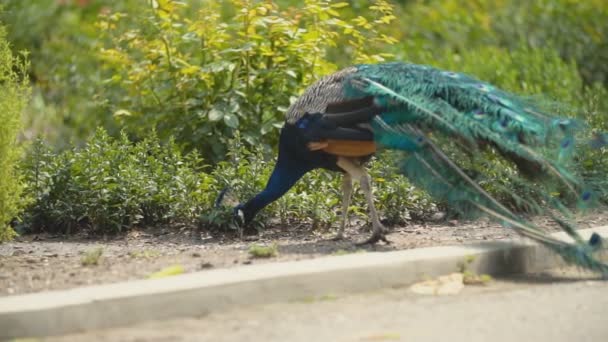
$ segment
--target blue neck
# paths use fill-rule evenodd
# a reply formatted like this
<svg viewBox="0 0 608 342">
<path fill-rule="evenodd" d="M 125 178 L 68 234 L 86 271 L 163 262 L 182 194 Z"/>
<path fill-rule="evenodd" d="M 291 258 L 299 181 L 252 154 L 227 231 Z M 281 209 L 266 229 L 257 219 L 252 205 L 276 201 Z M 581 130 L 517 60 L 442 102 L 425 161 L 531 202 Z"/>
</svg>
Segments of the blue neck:
<svg viewBox="0 0 608 342">
<path fill-rule="evenodd" d="M 269 204 L 281 197 L 284 194 L 306 173 L 313 169 L 311 165 L 300 159 L 295 158 L 292 152 L 280 143 L 278 159 L 274 169 L 265 189 L 249 201 L 242 206 L 245 216 L 245 222 L 250 222 L 258 212 Z"/>
</svg>

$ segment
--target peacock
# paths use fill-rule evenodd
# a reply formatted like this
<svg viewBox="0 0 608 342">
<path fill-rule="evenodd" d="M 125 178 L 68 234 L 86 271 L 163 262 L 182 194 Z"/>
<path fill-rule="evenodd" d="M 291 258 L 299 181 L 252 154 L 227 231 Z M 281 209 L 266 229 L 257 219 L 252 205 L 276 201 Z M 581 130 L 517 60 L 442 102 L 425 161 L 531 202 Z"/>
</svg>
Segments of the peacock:
<svg viewBox="0 0 608 342">
<path fill-rule="evenodd" d="M 371 236 L 358 244 L 371 244 L 386 240 L 386 229 L 381 223 L 375 207 L 370 176 L 364 165 L 380 147 L 404 152 L 398 168 L 412 183 L 460 214 L 470 217 L 485 215 L 557 252 L 567 261 L 608 275 L 608 265 L 598 260 L 597 253 L 602 247 L 602 238 L 594 233 L 588 241 L 583 240 L 570 222 L 572 203 L 584 208 L 596 205 L 603 190 L 593 179 L 587 179 L 579 169 L 579 154 L 586 150 L 603 148 L 608 142 L 608 134 L 590 134 L 583 121 L 552 115 L 548 105 L 537 99 L 518 96 L 462 73 L 447 71 L 424 65 L 394 62 L 390 63 L 357 65 L 340 70 L 319 80 L 308 88 L 289 108 L 280 134 L 276 164 L 265 188 L 254 197 L 234 208 L 234 219 L 241 225 L 248 225 L 259 211 L 282 196 L 307 172 L 320 168 L 342 173 L 342 219 L 336 238 L 343 238 L 354 181 L 358 181 L 366 199 L 372 228 Z M 484 190 L 475 177 L 446 151 L 459 151 L 472 158 L 483 158 L 483 151 L 493 151 L 516 170 L 511 177 L 512 184 L 535 192 L 538 196 L 522 196 L 513 191 L 506 190 L 512 200 L 551 218 L 574 240 L 570 243 L 553 238 L 542 229 L 518 214 Z"/>
</svg>

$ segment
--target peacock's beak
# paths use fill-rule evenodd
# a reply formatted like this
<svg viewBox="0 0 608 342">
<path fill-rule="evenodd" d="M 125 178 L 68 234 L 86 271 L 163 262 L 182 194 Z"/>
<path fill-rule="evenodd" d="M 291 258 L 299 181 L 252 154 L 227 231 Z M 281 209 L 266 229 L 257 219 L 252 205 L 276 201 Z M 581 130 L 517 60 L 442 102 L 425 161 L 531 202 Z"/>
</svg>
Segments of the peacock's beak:
<svg viewBox="0 0 608 342">
<path fill-rule="evenodd" d="M 245 226 L 246 222 L 245 221 L 245 213 L 244 213 L 242 205 L 239 204 L 239 205 L 234 208 L 233 214 L 233 218 L 236 224 L 240 227 L 241 227 Z"/>
</svg>

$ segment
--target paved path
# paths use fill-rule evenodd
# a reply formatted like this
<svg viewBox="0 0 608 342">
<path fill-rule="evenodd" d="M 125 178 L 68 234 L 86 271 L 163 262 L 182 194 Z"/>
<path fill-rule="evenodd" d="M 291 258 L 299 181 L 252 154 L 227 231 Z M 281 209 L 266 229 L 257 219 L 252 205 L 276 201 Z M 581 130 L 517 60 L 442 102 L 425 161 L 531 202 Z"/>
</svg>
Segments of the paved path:
<svg viewBox="0 0 608 342">
<path fill-rule="evenodd" d="M 146 323 L 130 327 L 103 330 L 61 337 L 49 341 L 292 341 L 314 342 L 327 341 L 490 341 L 494 342 L 509 341 L 561 342 L 608 341 L 608 282 L 593 280 L 572 281 L 529 277 L 524 279 L 497 281 L 486 287 L 467 287 L 458 295 L 438 297 L 416 295 L 405 289 L 394 289 L 341 298 L 330 295 L 312 300 L 239 309 L 198 318 Z"/>
</svg>

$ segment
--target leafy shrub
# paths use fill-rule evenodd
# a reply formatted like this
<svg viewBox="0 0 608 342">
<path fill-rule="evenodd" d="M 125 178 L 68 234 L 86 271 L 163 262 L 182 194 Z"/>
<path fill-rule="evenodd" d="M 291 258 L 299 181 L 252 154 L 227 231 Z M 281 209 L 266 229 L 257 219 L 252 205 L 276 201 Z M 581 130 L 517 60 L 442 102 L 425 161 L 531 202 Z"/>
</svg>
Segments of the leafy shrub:
<svg viewBox="0 0 608 342">
<path fill-rule="evenodd" d="M 136 0 L 115 1 L 109 0 L 68 1 L 48 0 L 29 1 L 13 0 L 2 0 L 2 6 L 5 11 L 0 11 L 0 20 L 6 24 L 8 31 L 8 38 L 15 51 L 28 50 L 31 62 L 28 71 L 33 84 L 32 101 L 24 112 L 25 136 L 32 139 L 40 135 L 59 148 L 69 147 L 69 141 L 81 141 L 94 134 L 97 127 L 102 126 L 116 137 L 120 130 L 114 121 L 100 105 L 109 99 L 99 95 L 106 93 L 107 86 L 103 82 L 105 78 L 100 66 L 100 57 L 94 52 L 101 37 L 95 25 L 99 13 L 108 9 L 136 13 L 142 1 Z"/>
<path fill-rule="evenodd" d="M 137 226 L 152 226 L 160 224 L 181 222 L 191 226 L 199 225 L 208 229 L 232 230 L 236 228 L 232 221 L 232 206 L 253 196 L 264 187 L 274 166 L 274 160 L 265 160 L 261 148 L 248 151 L 238 133 L 229 143 L 229 160 L 220 163 L 211 171 L 204 167 L 198 154 L 193 153 L 183 156 L 173 141 L 163 145 L 155 135 L 136 143 L 130 142 L 124 133 L 119 139 L 114 139 L 101 129 L 81 148 L 74 147 L 61 153 L 52 152 L 41 140 L 33 144 L 22 166 L 27 186 L 24 194 L 31 199 L 20 228 L 26 231 L 41 231 L 73 233 L 85 228 L 100 233 L 114 233 Z M 270 224 L 309 224 L 314 228 L 328 228 L 338 220 L 337 209 L 342 205 L 339 190 L 340 174 L 318 170 L 308 174 L 288 193 L 257 216 L 254 227 L 261 229 Z M 379 211 L 388 217 L 389 223 L 400 223 L 412 213 L 421 216 L 429 209 L 429 198 L 411 187 L 406 179 L 395 174 L 389 164 L 375 160 L 370 170 L 375 179 Z M 224 207 L 215 208 L 216 196 L 227 186 L 235 200 Z M 352 212 L 368 217 L 363 196 L 354 196 Z M 316 189 L 335 189 L 327 193 Z"/>
<path fill-rule="evenodd" d="M 406 0 L 394 10 L 387 2 L 360 0 L 342 3 L 319 0 L 307 0 L 302 4 L 291 0 L 255 2 L 242 0 L 193 2 L 130 0 L 126 1 L 92 0 L 87 2 L 46 0 L 35 2 L 5 0 L 8 11 L 1 18 L 11 24 L 10 37 L 19 49 L 30 48 L 33 65 L 29 72 L 36 83 L 26 135 L 53 127 L 55 135 L 85 138 L 99 125 L 105 128 L 80 149 L 72 148 L 62 153 L 53 152 L 41 143 L 35 144 L 25 164 L 26 194 L 33 200 L 24 218 L 24 226 L 34 230 L 74 231 L 85 226 L 101 231 L 116 231 L 136 225 L 150 225 L 176 221 L 197 222 L 206 227 L 232 228 L 230 208 L 213 208 L 213 201 L 220 190 L 229 185 L 238 199 L 246 200 L 263 188 L 273 166 L 271 147 L 275 145 L 284 111 L 301 90 L 320 76 L 346 64 L 381 61 L 392 51 L 399 59 L 465 72 L 515 93 L 544 96 L 564 103 L 558 112 L 583 116 L 596 131 L 608 131 L 607 51 L 608 9 L 605 1 L 543 0 L 539 1 L 443 0 Z M 307 175 L 289 192 L 257 217 L 257 225 L 306 223 L 314 227 L 326 227 L 336 223 L 340 206 L 339 175 L 317 170 Z M 388 152 L 371 163 L 377 207 L 391 224 L 431 211 L 436 205 L 393 170 L 395 156 Z M 508 179 L 515 173 L 494 153 L 486 156 L 479 181 L 497 197 L 518 187 Z M 582 162 L 589 176 L 606 181 L 608 152 L 604 147 Z M 366 216 L 364 196 L 353 196 L 352 212 Z M 197 155 L 180 153 L 198 149 L 215 168 L 207 169 Z M 115 140 L 121 127 L 139 143 L 132 143 L 125 135 Z M 160 137 L 147 137 L 154 128 Z"/>
<path fill-rule="evenodd" d="M 341 51 L 348 51 L 354 61 L 361 62 L 383 60 L 383 55 L 370 52 L 369 47 L 379 43 L 394 42 L 391 38 L 378 32 L 378 28 L 389 24 L 393 19 L 391 7 L 383 0 L 378 0 L 371 8 L 372 18 L 358 17 L 350 20 L 342 19 L 339 10 L 349 4 L 318 0 L 308 0 L 299 8 L 282 8 L 273 2 L 255 2 L 246 0 L 208 1 L 202 9 L 193 12 L 184 2 L 155 1 L 136 16 L 120 13 L 108 13 L 97 25 L 111 43 L 100 52 L 111 75 L 108 84 L 120 89 L 108 95 L 108 108 L 129 132 L 141 136 L 154 127 L 163 139 L 174 135 L 177 142 L 187 150 L 197 148 L 208 159 L 216 161 L 225 156 L 228 140 L 236 130 L 241 131 L 243 140 L 250 146 L 262 145 L 267 149 L 275 143 L 284 113 L 295 95 L 319 76 L 334 71 L 337 67 L 327 59 L 328 50 L 341 43 Z"/>
<path fill-rule="evenodd" d="M 13 55 L 6 39 L 6 32 L 3 26 L 0 26 L 0 157 L 0 242 L 10 240 L 15 234 L 13 230 L 8 224 L 18 213 L 22 204 L 20 198 L 20 194 L 22 190 L 22 180 L 17 171 L 17 165 L 21 152 L 17 137 L 21 129 L 21 114 L 29 98 L 29 82 L 25 75 L 28 64 L 24 59 Z"/>
<path fill-rule="evenodd" d="M 492 25 L 497 33 L 499 44 L 510 49 L 525 45 L 533 49 L 552 47 L 564 61 L 575 61 L 583 79 L 589 85 L 599 81 L 608 87 L 608 43 L 608 2 L 601 0 L 573 1 L 569 0 L 541 0 L 535 1 L 513 0 L 508 2 L 495 14 Z"/>
<path fill-rule="evenodd" d="M 438 59 L 447 52 L 458 54 L 469 53 L 488 46 L 493 46 L 510 50 L 526 48 L 533 50 L 539 49 L 555 51 L 559 57 L 568 63 L 575 62 L 582 77 L 588 85 L 598 82 L 608 85 L 608 71 L 606 67 L 608 60 L 608 19 L 608 3 L 602 0 L 579 1 L 563 0 L 541 0 L 537 1 L 517 0 L 502 1 L 486 0 L 469 1 L 465 0 L 418 0 L 407 2 L 400 17 L 400 28 L 403 33 L 402 43 L 397 46 L 396 54 L 400 56 L 402 52 L 422 52 Z"/>
<path fill-rule="evenodd" d="M 33 231 L 48 231 L 73 232 L 82 227 L 89 227 L 95 231 L 114 232 L 137 225 L 150 225 L 178 221 L 195 221 L 202 209 L 212 201 L 206 189 L 210 186 L 211 179 L 202 171 L 201 161 L 195 153 L 183 157 L 173 142 L 162 145 L 155 135 L 135 144 L 131 143 L 124 134 L 117 140 L 110 138 L 105 131 L 101 130 L 81 149 L 74 148 L 58 154 L 49 151 L 41 140 L 34 145 L 23 167 L 28 187 L 25 193 L 34 200 L 25 215 L 24 227 Z"/>
</svg>

